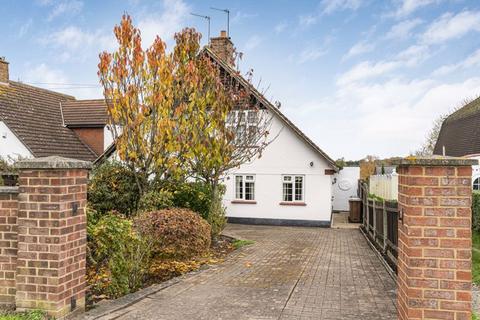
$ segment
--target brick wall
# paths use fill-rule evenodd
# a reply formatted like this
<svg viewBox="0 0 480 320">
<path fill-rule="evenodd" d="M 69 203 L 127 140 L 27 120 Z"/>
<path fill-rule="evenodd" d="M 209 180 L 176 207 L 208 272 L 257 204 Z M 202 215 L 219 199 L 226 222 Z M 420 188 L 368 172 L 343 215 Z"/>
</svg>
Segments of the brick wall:
<svg viewBox="0 0 480 320">
<path fill-rule="evenodd" d="M 17 254 L 17 223 L 18 203 L 17 199 L 18 193 L 18 188 L 14 187 L 0 187 L 0 305 L 8 308 L 15 305 L 15 278 Z"/>
<path fill-rule="evenodd" d="M 399 225 L 398 288 L 398 303 L 399 319 L 470 319 L 471 315 L 471 171 L 472 161 L 463 159 L 446 159 L 414 159 L 401 161 L 398 171 L 399 175 L 399 207 L 403 218 Z"/>
<path fill-rule="evenodd" d="M 56 317 L 61 317 L 77 310 L 83 310 L 85 305 L 86 225 L 85 208 L 89 162 L 68 159 L 54 156 L 16 162 L 19 169 L 19 187 L 0 187 L 0 307 L 10 306 L 14 305 L 18 310 L 31 309 L 41 309 Z"/>
<path fill-rule="evenodd" d="M 97 155 L 101 155 L 104 151 L 104 128 L 103 127 L 99 128 L 71 128 L 76 133 L 80 140 L 93 150 Z"/>
</svg>

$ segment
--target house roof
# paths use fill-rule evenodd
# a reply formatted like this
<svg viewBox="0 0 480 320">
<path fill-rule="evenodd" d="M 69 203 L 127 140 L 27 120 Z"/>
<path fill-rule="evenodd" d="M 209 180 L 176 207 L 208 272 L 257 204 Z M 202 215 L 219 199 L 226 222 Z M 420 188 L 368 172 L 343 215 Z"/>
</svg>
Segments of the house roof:
<svg viewBox="0 0 480 320">
<path fill-rule="evenodd" d="M 35 157 L 40 157 L 56 155 L 66 157 L 83 160 L 93 161 L 96 157 L 95 153 L 79 139 L 73 131 L 63 126 L 60 108 L 60 103 L 75 101 L 74 97 L 12 81 L 5 85 L 0 85 L 0 118 L 33 155 Z"/>
<path fill-rule="evenodd" d="M 95 99 L 93 100 L 84 100 L 64 101 L 60 103 L 64 125 L 68 127 L 102 127 L 106 125 L 108 117 L 106 104 L 104 99 Z"/>
<path fill-rule="evenodd" d="M 445 156 L 464 156 L 480 153 L 480 98 L 477 98 L 463 107 L 453 113 L 445 119 L 441 127 L 437 141 L 434 150 L 434 155 L 443 155 L 443 148 L 445 148 Z"/>
<path fill-rule="evenodd" d="M 228 64 L 226 63 L 220 58 L 207 46 L 204 46 L 203 52 L 207 53 L 212 59 L 232 77 L 236 79 L 242 86 L 246 87 L 259 102 L 269 110 L 271 111 L 279 118 L 299 136 L 305 143 L 311 147 L 318 153 L 328 162 L 330 166 L 336 170 L 338 170 L 334 160 L 331 158 L 317 145 L 305 134 L 292 122 L 275 106 L 267 99 L 253 86 Z"/>
</svg>

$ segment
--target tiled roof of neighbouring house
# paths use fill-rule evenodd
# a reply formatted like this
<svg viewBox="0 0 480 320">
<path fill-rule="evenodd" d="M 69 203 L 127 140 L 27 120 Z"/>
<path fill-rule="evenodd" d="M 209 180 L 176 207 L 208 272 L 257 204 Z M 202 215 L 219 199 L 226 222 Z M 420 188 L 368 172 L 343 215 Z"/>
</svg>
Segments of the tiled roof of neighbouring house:
<svg viewBox="0 0 480 320">
<path fill-rule="evenodd" d="M 93 100 L 78 100 L 61 102 L 63 121 L 67 127 L 104 127 L 107 123 L 107 113 L 106 104 L 104 99 L 97 99 Z"/>
<path fill-rule="evenodd" d="M 77 159 L 91 161 L 96 159 L 96 155 L 90 148 L 83 144 L 73 131 L 63 126 L 60 105 L 61 102 L 74 101 L 73 97 L 59 93 L 31 86 L 17 82 L 9 81 L 7 85 L 0 85 L 0 118 L 22 143 L 27 147 L 34 157 L 39 157 L 55 155 Z"/>
<path fill-rule="evenodd" d="M 434 154 L 439 155 L 443 155 L 443 148 L 445 148 L 445 156 L 463 156 L 476 154 L 480 154 L 480 98 L 477 98 L 463 107 L 453 113 L 443 122 L 434 150 Z"/>
</svg>

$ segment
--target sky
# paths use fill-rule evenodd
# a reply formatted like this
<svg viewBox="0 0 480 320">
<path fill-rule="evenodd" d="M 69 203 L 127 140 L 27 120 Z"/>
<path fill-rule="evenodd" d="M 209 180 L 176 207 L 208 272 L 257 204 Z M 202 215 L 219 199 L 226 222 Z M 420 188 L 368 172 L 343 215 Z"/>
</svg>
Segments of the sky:
<svg viewBox="0 0 480 320">
<path fill-rule="evenodd" d="M 194 13 L 211 16 L 211 35 L 216 37 L 226 26 L 226 14 L 210 8 L 228 8 L 230 12 L 230 36 L 238 51 L 244 53 L 239 65 L 241 72 L 254 71 L 254 85 L 260 88 L 272 102 L 279 101 L 283 113 L 334 159 L 341 158 L 356 160 L 372 154 L 380 157 L 405 156 L 419 148 L 432 125 L 433 120 L 459 106 L 466 99 L 477 97 L 480 93 L 480 0 L 327 0 L 309 1 L 263 0 L 196 1 L 186 0 L 107 0 L 99 1 L 77 0 L 36 0 L 26 1 L 2 0 L 0 25 L 1 33 L 0 53 L 10 64 L 10 79 L 74 95 L 78 99 L 103 97 L 97 74 L 98 54 L 104 50 L 112 52 L 116 47 L 112 29 L 124 13 L 130 14 L 143 36 L 143 46 L 147 48 L 157 34 L 172 48 L 174 33 L 185 27 L 194 27 L 204 34 L 203 44 L 207 43 L 207 20 L 190 15 Z"/>
</svg>

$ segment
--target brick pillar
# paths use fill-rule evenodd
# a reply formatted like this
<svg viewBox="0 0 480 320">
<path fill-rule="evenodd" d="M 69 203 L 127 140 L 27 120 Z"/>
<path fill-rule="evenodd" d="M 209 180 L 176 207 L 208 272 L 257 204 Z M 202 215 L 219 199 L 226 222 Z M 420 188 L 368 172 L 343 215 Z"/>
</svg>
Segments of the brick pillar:
<svg viewBox="0 0 480 320">
<path fill-rule="evenodd" d="M 17 256 L 17 237 L 18 191 L 18 187 L 0 187 L 0 308 L 13 308 L 15 304 L 15 276 Z"/>
<path fill-rule="evenodd" d="M 17 309 L 39 309 L 46 310 L 51 316 L 60 317 L 74 311 L 84 309 L 85 303 L 86 226 L 86 217 L 85 213 L 87 177 L 90 166 L 89 162 L 63 158 L 54 156 L 23 161 L 17 164 L 19 171 L 18 252 L 16 286 L 16 303 Z"/>
<path fill-rule="evenodd" d="M 399 193 L 398 198 L 400 212 L 398 226 L 398 289 L 398 319 L 450 319 L 454 320 L 471 319 L 471 287 L 472 283 L 471 262 L 471 165 L 476 164 L 476 160 L 440 157 L 430 158 L 411 158 L 399 160 Z"/>
</svg>

